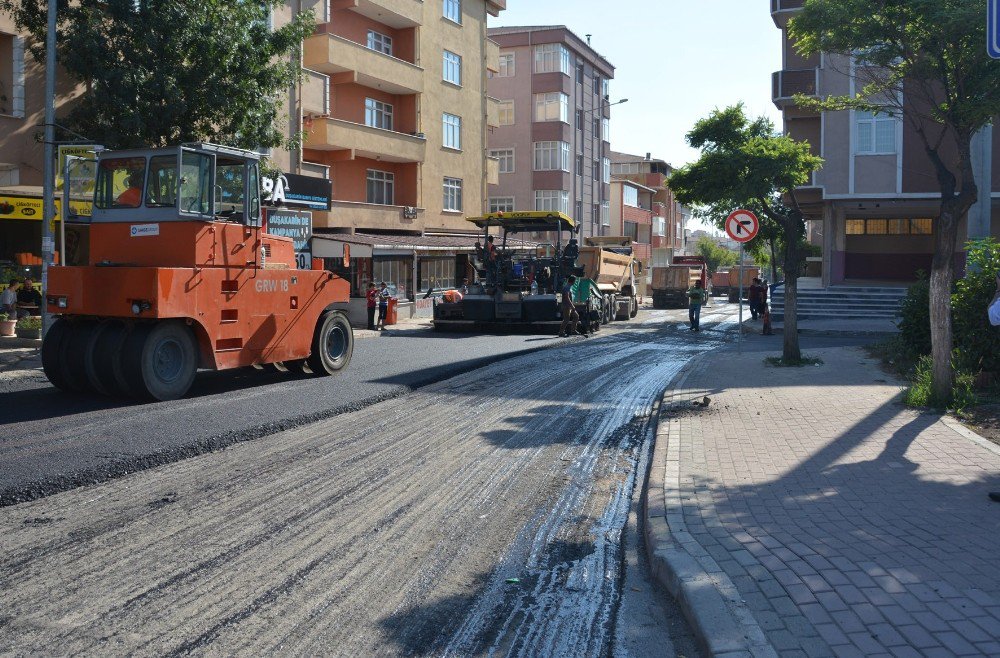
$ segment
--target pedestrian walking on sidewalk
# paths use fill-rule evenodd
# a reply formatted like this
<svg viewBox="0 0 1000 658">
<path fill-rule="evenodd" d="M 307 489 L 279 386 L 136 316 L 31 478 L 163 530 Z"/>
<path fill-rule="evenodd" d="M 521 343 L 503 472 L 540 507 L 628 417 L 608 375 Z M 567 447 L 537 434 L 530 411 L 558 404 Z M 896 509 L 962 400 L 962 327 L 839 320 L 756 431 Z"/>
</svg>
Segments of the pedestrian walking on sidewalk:
<svg viewBox="0 0 1000 658">
<path fill-rule="evenodd" d="M 561 304 L 562 323 L 559 332 L 559 337 L 575 334 L 581 334 L 578 328 L 580 320 L 578 312 L 576 310 L 573 298 L 573 288 L 576 278 L 571 274 L 567 279 L 562 289 Z M 573 329 L 569 330 L 571 324 Z"/>
<path fill-rule="evenodd" d="M 375 330 L 375 315 L 377 310 L 379 293 L 374 281 L 371 281 L 366 292 L 367 314 L 367 330 Z"/>
<path fill-rule="evenodd" d="M 751 314 L 752 320 L 757 320 L 761 310 L 761 283 L 759 278 L 753 278 L 752 283 L 748 291 L 748 303 Z"/>
<path fill-rule="evenodd" d="M 703 282 L 699 279 L 692 288 L 688 290 L 687 295 L 689 299 L 689 312 L 690 330 L 695 331 L 700 331 L 700 316 L 701 308 L 707 300 L 707 292 L 703 286 Z"/>
</svg>

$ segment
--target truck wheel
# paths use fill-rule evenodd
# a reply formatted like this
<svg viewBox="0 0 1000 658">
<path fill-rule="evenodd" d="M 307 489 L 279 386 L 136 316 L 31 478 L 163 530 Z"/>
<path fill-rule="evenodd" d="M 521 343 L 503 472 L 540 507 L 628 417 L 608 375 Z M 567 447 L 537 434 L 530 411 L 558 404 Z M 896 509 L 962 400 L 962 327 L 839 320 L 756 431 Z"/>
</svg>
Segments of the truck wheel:
<svg viewBox="0 0 1000 658">
<path fill-rule="evenodd" d="M 113 319 L 100 323 L 93 334 L 91 342 L 84 359 L 84 366 L 88 381 L 93 388 L 100 393 L 111 396 L 120 396 L 126 393 L 126 385 L 120 366 L 119 354 L 128 332 L 124 323 Z"/>
<path fill-rule="evenodd" d="M 197 369 L 199 355 L 196 343 L 190 329 L 180 322 L 166 321 L 150 325 L 139 325 L 128 336 L 121 351 L 121 366 L 131 393 L 142 399 L 171 400 L 179 398 L 187 392 L 193 382 Z"/>
<path fill-rule="evenodd" d="M 629 307 L 630 309 L 629 314 L 629 318 L 634 318 L 638 315 L 639 307 L 638 301 L 636 297 L 630 297 L 630 303 Z"/>
<path fill-rule="evenodd" d="M 95 390 L 88 379 L 85 362 L 92 344 L 92 339 L 97 328 L 97 323 L 90 320 L 81 320 L 70 325 L 70 330 L 64 342 L 61 358 L 61 367 L 63 376 L 70 389 L 77 392 L 91 392 Z"/>
<path fill-rule="evenodd" d="M 62 372 L 62 365 L 65 343 L 71 330 L 69 322 L 63 318 L 57 318 L 44 336 L 41 352 L 41 360 L 44 373 L 52 385 L 61 390 L 68 392 L 73 391 Z"/>
<path fill-rule="evenodd" d="M 345 367 L 350 361 L 353 351 L 353 335 L 350 323 L 345 315 L 339 311 L 327 311 L 321 315 L 315 329 L 312 344 L 311 353 L 307 361 L 309 367 L 313 373 L 321 375 L 331 375 Z"/>
</svg>

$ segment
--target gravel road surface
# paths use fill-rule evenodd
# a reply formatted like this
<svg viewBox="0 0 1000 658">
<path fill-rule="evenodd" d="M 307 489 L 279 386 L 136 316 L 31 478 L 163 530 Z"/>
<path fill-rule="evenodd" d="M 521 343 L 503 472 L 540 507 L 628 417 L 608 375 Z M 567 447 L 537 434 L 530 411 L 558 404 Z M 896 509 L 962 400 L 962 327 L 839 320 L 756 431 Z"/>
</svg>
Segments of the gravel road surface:
<svg viewBox="0 0 1000 658">
<path fill-rule="evenodd" d="M 720 314 L 702 316 L 706 330 L 695 335 L 680 326 L 678 312 L 655 312 L 643 323 L 528 355 L 513 357 L 379 403 L 215 452 L 0 510 L 0 645 L 13 654 L 152 655 L 213 654 L 601 656 L 630 656 L 643 642 L 621 628 L 622 584 L 629 581 L 622 541 L 651 437 L 651 416 L 660 392 L 690 357 L 725 340 Z M 231 398 L 262 416 L 266 395 L 242 400 L 231 385 L 213 403 L 220 412 Z M 674 652 L 670 637 L 664 637 L 664 656 Z M 190 420 L 177 418 L 179 434 Z M 186 413 L 185 399 L 172 412 Z"/>
</svg>

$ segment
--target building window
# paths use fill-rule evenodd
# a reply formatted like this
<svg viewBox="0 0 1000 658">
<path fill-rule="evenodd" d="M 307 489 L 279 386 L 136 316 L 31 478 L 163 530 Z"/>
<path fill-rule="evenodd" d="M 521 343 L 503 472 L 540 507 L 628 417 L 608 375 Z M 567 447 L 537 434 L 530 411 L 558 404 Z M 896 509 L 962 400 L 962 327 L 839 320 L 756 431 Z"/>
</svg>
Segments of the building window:
<svg viewBox="0 0 1000 658">
<path fill-rule="evenodd" d="M 534 171 L 550 171 L 555 170 L 570 171 L 569 167 L 570 155 L 570 146 L 567 142 L 553 141 L 545 141 L 534 143 Z"/>
<path fill-rule="evenodd" d="M 661 237 L 665 237 L 666 233 L 666 218 L 662 217 L 654 217 L 654 235 Z"/>
<path fill-rule="evenodd" d="M 418 264 L 418 292 L 425 292 L 430 289 L 452 288 L 456 283 L 456 259 L 452 257 L 430 257 L 422 256 Z"/>
<path fill-rule="evenodd" d="M 369 98 L 365 99 L 365 125 L 388 130 L 393 130 L 393 109 L 392 105 Z"/>
<path fill-rule="evenodd" d="M 578 131 L 583 131 L 584 123 L 584 110 L 576 110 L 576 127 Z"/>
<path fill-rule="evenodd" d="M 601 98 L 608 99 L 610 95 L 610 87 L 609 89 L 610 80 L 606 78 L 601 79 Z"/>
<path fill-rule="evenodd" d="M 623 236 L 630 238 L 634 242 L 638 242 L 638 227 L 637 223 L 628 221 L 623 221 Z M 607 225 L 609 224 L 605 224 L 602 220 L 602 224 Z"/>
<path fill-rule="evenodd" d="M 610 208 L 609 201 L 603 201 L 601 205 L 601 224 L 604 226 L 610 226 Z"/>
<path fill-rule="evenodd" d="M 576 80 L 578 84 L 583 84 L 585 77 L 585 68 L 583 63 L 579 63 L 577 66 L 577 73 Z"/>
<path fill-rule="evenodd" d="M 25 43 L 24 38 L 12 35 L 0 33 L 0 60 L 3 64 L 3 69 L 0 73 L 0 114 L 21 118 L 25 117 Z"/>
<path fill-rule="evenodd" d="M 515 54 L 513 53 L 500 54 L 497 77 L 515 77 Z"/>
<path fill-rule="evenodd" d="M 595 159 L 592 163 L 592 177 L 593 181 L 597 181 L 599 179 L 600 173 L 599 174 L 600 165 L 599 161 Z"/>
<path fill-rule="evenodd" d="M 610 142 L 610 123 L 608 118 L 602 118 L 602 131 L 601 129 L 602 140 L 606 142 Z"/>
<path fill-rule="evenodd" d="M 638 192 L 637 188 L 626 185 L 622 186 L 623 201 L 624 205 L 639 208 Z"/>
<path fill-rule="evenodd" d="M 394 173 L 376 170 L 367 170 L 367 188 L 366 201 L 371 204 L 394 205 Z"/>
<path fill-rule="evenodd" d="M 845 229 L 846 235 L 873 235 L 886 236 L 909 235 L 932 235 L 932 219 L 926 218 L 919 219 L 846 219 Z"/>
<path fill-rule="evenodd" d="M 896 152 L 896 142 L 897 120 L 895 116 L 884 113 L 874 114 L 869 111 L 855 110 L 856 134 L 856 153 L 861 154 L 891 154 Z"/>
<path fill-rule="evenodd" d="M 461 117 L 444 112 L 443 117 L 443 145 L 448 148 L 461 149 Z"/>
<path fill-rule="evenodd" d="M 510 173 L 514 173 L 515 169 L 514 148 L 509 148 L 507 149 L 498 149 L 490 150 L 490 156 L 499 160 L 499 173 L 503 174 Z"/>
<path fill-rule="evenodd" d="M 577 155 L 576 170 L 576 175 L 582 178 L 584 169 L 584 157 L 581 153 L 581 155 Z"/>
<path fill-rule="evenodd" d="M 568 123 L 569 99 L 567 95 L 560 92 L 550 92 L 550 93 L 535 94 L 535 121 L 560 121 Z"/>
<path fill-rule="evenodd" d="M 593 80 L 593 92 L 596 94 L 600 94 L 602 83 L 601 77 L 595 73 Z"/>
<path fill-rule="evenodd" d="M 461 85 L 461 64 L 462 60 L 461 56 L 447 50 L 443 50 L 443 79 L 446 81 L 456 85 Z"/>
<path fill-rule="evenodd" d="M 372 280 L 376 282 L 384 281 L 390 285 L 390 291 L 395 287 L 395 295 L 399 298 L 406 298 L 412 286 L 412 257 L 407 258 L 376 256 L 372 260 Z"/>
<path fill-rule="evenodd" d="M 461 24 L 461 0 L 443 0 L 443 16 L 448 19 L 456 23 Z"/>
<path fill-rule="evenodd" d="M 535 211 L 557 211 L 568 215 L 569 211 L 569 194 L 567 191 L 555 190 L 535 190 Z"/>
<path fill-rule="evenodd" d="M 462 180 L 455 178 L 445 177 L 443 184 L 443 210 L 462 211 Z"/>
<path fill-rule="evenodd" d="M 504 212 L 513 212 L 515 208 L 515 197 L 491 197 L 489 200 L 489 213 Z"/>
<path fill-rule="evenodd" d="M 583 201 L 577 201 L 575 205 L 575 216 L 572 218 L 578 222 L 582 219 L 583 211 Z"/>
<path fill-rule="evenodd" d="M 611 167 L 611 163 L 609 158 L 603 158 L 603 183 L 609 184 L 611 179 L 610 171 Z"/>
<path fill-rule="evenodd" d="M 501 101 L 498 105 L 498 113 L 499 123 L 501 126 L 506 125 L 513 125 L 515 121 L 514 112 L 514 103 L 511 99 L 510 101 Z"/>
<path fill-rule="evenodd" d="M 392 38 L 373 30 L 369 30 L 367 34 L 367 48 L 392 56 L 393 52 L 392 43 Z"/>
<path fill-rule="evenodd" d="M 539 73 L 560 72 L 567 75 L 571 74 L 571 59 L 569 51 L 566 47 L 561 44 L 544 44 L 535 46 L 534 72 Z"/>
</svg>

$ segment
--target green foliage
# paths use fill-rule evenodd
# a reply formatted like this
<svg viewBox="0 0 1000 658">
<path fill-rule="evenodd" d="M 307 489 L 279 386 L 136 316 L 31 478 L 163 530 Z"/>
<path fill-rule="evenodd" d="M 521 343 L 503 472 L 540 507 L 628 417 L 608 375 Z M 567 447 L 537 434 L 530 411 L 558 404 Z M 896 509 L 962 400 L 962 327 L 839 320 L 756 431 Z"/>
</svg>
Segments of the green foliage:
<svg viewBox="0 0 1000 658">
<path fill-rule="evenodd" d="M 10 314 L 6 312 L 0 312 L 0 322 L 4 322 L 10 320 Z"/>
<path fill-rule="evenodd" d="M 737 264 L 739 259 L 738 254 L 718 245 L 715 241 L 706 236 L 702 236 L 698 241 L 696 247 L 696 253 L 701 256 L 706 260 L 708 270 L 710 275 L 715 272 L 721 267 L 729 267 Z"/>
<path fill-rule="evenodd" d="M 962 371 L 957 372 L 953 387 L 948 398 L 944 400 L 935 394 L 932 384 L 932 375 L 933 363 L 930 355 L 923 355 L 918 361 L 911 386 L 904 392 L 903 401 L 907 406 L 916 407 L 929 407 L 941 410 L 949 408 L 961 412 L 976 404 L 978 399 L 974 389 L 974 383 L 975 377 L 970 373 Z"/>
<path fill-rule="evenodd" d="M 40 316 L 27 316 L 18 320 L 16 326 L 17 330 L 37 330 L 41 328 L 42 324 L 42 320 Z"/>
<path fill-rule="evenodd" d="M 909 287 L 906 295 L 901 304 L 900 313 L 900 320 L 897 324 L 901 332 L 900 336 L 909 356 L 914 357 L 931 354 L 930 315 L 929 311 L 930 289 L 929 282 L 921 272 L 918 281 Z"/>
<path fill-rule="evenodd" d="M 972 372 L 984 371 L 1000 373 L 1000 330 L 989 323 L 987 309 L 997 291 L 997 277 L 1000 272 L 1000 243 L 990 239 L 970 242 L 967 246 L 967 272 L 964 278 L 956 282 L 955 291 L 952 297 L 952 315 L 956 349 L 958 353 L 958 365 Z"/>
<path fill-rule="evenodd" d="M 247 148 L 286 146 L 278 120 L 282 97 L 300 74 L 299 53 L 301 40 L 315 30 L 312 11 L 299 14 L 289 24 L 273 30 L 268 27 L 268 12 L 285 4 L 280 0 L 198 0 L 80 0 L 60 7 L 58 34 L 58 61 L 72 78 L 85 85 L 86 91 L 61 123 L 110 148 L 160 146 L 201 140 Z M 0 0 L 0 9 L 11 13 L 18 27 L 32 35 L 31 54 L 43 62 L 47 7 L 43 0 Z"/>
</svg>

